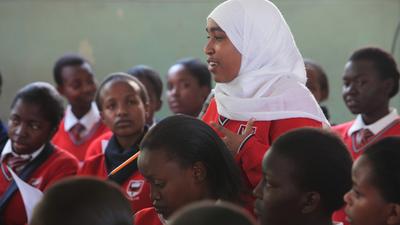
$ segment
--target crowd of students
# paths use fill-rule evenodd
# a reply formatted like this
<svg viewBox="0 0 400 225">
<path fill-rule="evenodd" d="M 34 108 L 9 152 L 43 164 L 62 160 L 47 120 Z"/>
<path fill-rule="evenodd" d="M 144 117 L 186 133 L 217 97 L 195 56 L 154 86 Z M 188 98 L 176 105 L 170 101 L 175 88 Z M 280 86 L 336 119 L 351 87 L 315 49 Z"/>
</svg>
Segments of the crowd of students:
<svg viewBox="0 0 400 225">
<path fill-rule="evenodd" d="M 106 76 L 99 86 L 89 62 L 78 54 L 67 54 L 57 59 L 53 70 L 55 87 L 45 82 L 34 82 L 20 89 L 12 102 L 7 129 L 1 125 L 0 152 L 1 165 L 0 188 L 0 224 L 11 225 L 93 224 L 100 225 L 166 225 L 202 224 L 321 225 L 339 224 L 370 225 L 400 225 L 400 119 L 395 108 L 390 108 L 390 99 L 398 93 L 400 72 L 392 56 L 380 48 L 366 47 L 354 51 L 345 66 L 343 74 L 343 100 L 356 119 L 330 127 L 328 108 L 320 105 L 329 95 L 328 78 L 322 67 L 314 61 L 302 58 L 289 28 L 280 12 L 273 3 L 266 0 L 228 0 L 215 8 L 207 18 L 206 29 L 208 39 L 204 48 L 207 64 L 192 58 L 181 59 L 171 66 L 166 75 L 168 106 L 175 115 L 161 119 L 154 116 L 162 104 L 163 85 L 159 73 L 150 67 L 141 65 Z M 26 203 L 16 176 L 44 193 L 30 217 L 25 207 Z M 62 96 L 68 101 L 67 108 L 62 107 Z M 211 78 L 215 80 L 215 88 L 211 90 Z"/>
</svg>

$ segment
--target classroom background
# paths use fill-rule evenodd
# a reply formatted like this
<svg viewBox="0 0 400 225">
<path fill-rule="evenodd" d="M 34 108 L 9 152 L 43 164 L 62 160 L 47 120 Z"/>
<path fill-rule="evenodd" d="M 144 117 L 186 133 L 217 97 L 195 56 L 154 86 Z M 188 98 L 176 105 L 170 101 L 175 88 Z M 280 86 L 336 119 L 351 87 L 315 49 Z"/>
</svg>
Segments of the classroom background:
<svg viewBox="0 0 400 225">
<path fill-rule="evenodd" d="M 56 59 L 67 52 L 78 52 L 92 62 L 98 83 L 110 72 L 125 71 L 136 64 L 146 64 L 159 71 L 165 82 L 165 75 L 168 69 L 176 60 L 184 57 L 193 56 L 205 61 L 203 50 L 207 35 L 205 31 L 206 17 L 211 10 L 223 1 L 219 0 L 0 0 L 0 70 L 3 75 L 3 90 L 0 100 L 0 118 L 6 121 L 11 101 L 17 90 L 28 83 L 35 81 L 48 81 L 53 83 L 52 68 Z M 324 103 L 329 108 L 332 122 L 339 123 L 349 120 L 354 117 L 346 109 L 341 96 L 342 76 L 345 63 L 351 52 L 363 46 L 377 46 L 389 51 L 396 45 L 393 54 L 397 62 L 400 63 L 400 44 L 394 39 L 400 16 L 400 0 L 273 0 L 283 14 L 292 31 L 303 57 L 314 59 L 323 66 L 329 76 L 330 94 L 329 99 Z M 164 100 L 163 109 L 156 115 L 161 118 L 170 114 L 166 100 Z M 398 95 L 390 101 L 392 106 L 400 109 L 400 99 Z"/>
</svg>

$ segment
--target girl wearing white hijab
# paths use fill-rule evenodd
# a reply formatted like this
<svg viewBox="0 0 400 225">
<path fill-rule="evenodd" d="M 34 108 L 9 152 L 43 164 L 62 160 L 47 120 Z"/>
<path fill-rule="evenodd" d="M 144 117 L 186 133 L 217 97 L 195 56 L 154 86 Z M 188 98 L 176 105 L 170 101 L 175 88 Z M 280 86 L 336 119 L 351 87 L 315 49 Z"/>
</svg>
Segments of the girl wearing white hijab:
<svg viewBox="0 0 400 225">
<path fill-rule="evenodd" d="M 317 127 L 330 126 L 313 96 L 305 86 L 306 80 L 306 74 L 302 57 L 297 48 L 289 28 L 281 14 L 274 4 L 266 0 L 230 0 L 224 2 L 214 9 L 208 17 L 206 30 L 209 37 L 204 50 L 207 56 L 209 70 L 213 73 L 216 83 L 215 96 L 211 101 L 202 119 L 213 126 L 219 133 L 226 143 L 244 172 L 245 178 L 252 189 L 258 184 L 262 175 L 261 162 L 264 154 L 274 140 L 279 136 L 292 129 L 308 126 Z"/>
</svg>

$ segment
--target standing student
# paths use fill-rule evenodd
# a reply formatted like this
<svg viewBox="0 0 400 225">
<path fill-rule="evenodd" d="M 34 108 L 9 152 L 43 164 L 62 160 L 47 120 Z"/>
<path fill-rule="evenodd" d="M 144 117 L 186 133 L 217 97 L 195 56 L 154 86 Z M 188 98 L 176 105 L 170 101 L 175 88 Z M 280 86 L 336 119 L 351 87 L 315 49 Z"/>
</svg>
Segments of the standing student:
<svg viewBox="0 0 400 225">
<path fill-rule="evenodd" d="M 51 142 L 63 149 L 68 151 L 78 158 L 78 160 L 83 161 L 88 147 L 92 141 L 104 133 L 108 131 L 107 127 L 101 122 L 98 110 L 93 100 L 97 88 L 95 81 L 93 72 L 91 67 L 87 61 L 79 55 L 71 54 L 66 54 L 57 60 L 54 66 L 53 74 L 59 93 L 65 97 L 68 101 L 68 105 L 63 119 L 60 124 L 59 128 Z"/>
<path fill-rule="evenodd" d="M 147 66 L 143 65 L 139 65 L 129 69 L 127 73 L 137 78 L 146 88 L 147 92 L 149 96 L 149 105 L 147 125 L 150 127 L 156 124 L 157 120 L 154 114 L 161 109 L 162 103 L 162 90 L 163 90 L 161 77 L 157 71 Z"/>
<path fill-rule="evenodd" d="M 387 136 L 400 136 L 400 119 L 396 109 L 389 107 L 390 99 L 397 94 L 399 87 L 399 72 L 395 61 L 390 54 L 379 48 L 368 47 L 357 50 L 353 53 L 346 64 L 343 79 L 343 87 L 342 91 L 343 99 L 347 107 L 353 114 L 357 115 L 354 120 L 338 125 L 332 128 L 335 131 L 342 137 L 354 159 L 360 156 L 366 147 Z"/>
<path fill-rule="evenodd" d="M 11 111 L 8 126 L 8 133 L 9 139 L 0 144 L 1 158 L 0 193 L 0 223 L 5 225 L 26 224 L 27 220 L 25 209 L 21 195 L 8 169 L 12 169 L 22 180 L 42 191 L 48 188 L 54 182 L 77 173 L 78 167 L 78 162 L 75 157 L 51 144 L 50 141 L 56 131 L 63 114 L 62 100 L 55 89 L 49 83 L 35 82 L 28 85 L 19 90 L 11 105 Z"/>
<path fill-rule="evenodd" d="M 318 103 L 320 104 L 326 100 L 328 100 L 327 99 L 329 95 L 329 89 L 328 78 L 325 71 L 324 70 L 321 65 L 320 65 L 316 62 L 310 59 L 305 59 L 304 61 L 305 63 L 307 78 L 306 86 L 311 92 L 315 98 Z M 325 116 L 329 121 L 330 117 L 329 112 L 326 106 L 320 105 L 321 108 L 324 113 Z"/>
<path fill-rule="evenodd" d="M 207 65 L 197 59 L 189 58 L 179 60 L 168 70 L 167 81 L 167 97 L 170 110 L 175 114 L 183 114 L 195 117 L 197 117 L 202 109 L 203 104 L 210 93 L 211 89 L 211 75 L 207 68 Z"/>
<path fill-rule="evenodd" d="M 2 121 L 0 119 L 0 141 L 5 139 L 6 137 L 7 139 L 7 130 L 5 126 L 4 126 Z M 1 96 L 3 82 L 2 75 L 0 71 L 0 94 Z"/>
<path fill-rule="evenodd" d="M 352 174 L 353 183 L 353 187 L 344 197 L 346 204 L 345 210 L 347 215 L 348 220 L 353 225 L 400 225 L 400 171 L 400 137 L 387 137 L 375 143 L 366 149 L 364 153 L 354 162 Z"/>
<path fill-rule="evenodd" d="M 132 216 L 129 202 L 121 192 L 118 186 L 110 182 L 103 181 L 87 177 L 74 177 L 59 182 L 47 190 L 39 204 L 35 207 L 33 216 L 30 225 L 75 225 L 79 224 L 86 225 L 132 225 Z"/>
<path fill-rule="evenodd" d="M 205 123 L 193 117 L 182 115 L 176 115 L 162 120 L 148 132 L 142 141 L 141 146 L 141 151 L 138 162 L 139 170 L 149 183 L 151 187 L 151 198 L 153 203 L 153 207 L 144 209 L 136 213 L 134 223 L 136 225 L 160 225 L 166 221 L 174 212 L 190 203 L 206 199 L 213 200 L 223 200 L 239 204 L 241 203 L 242 181 L 239 169 L 225 145 L 215 132 Z"/>
<path fill-rule="evenodd" d="M 287 133 L 278 138 L 273 144 L 270 149 L 265 155 L 262 162 L 263 170 L 263 178 L 255 189 L 254 194 L 257 198 L 255 206 L 255 211 L 261 221 L 261 225 L 332 225 L 331 217 L 333 212 L 343 206 L 344 202 L 342 197 L 351 187 L 351 170 L 352 162 L 351 157 L 342 141 L 334 134 L 321 129 L 309 128 L 302 128 Z"/>
<path fill-rule="evenodd" d="M 276 138 L 289 130 L 304 126 L 321 127 L 324 123 L 328 124 L 320 108 L 310 92 L 305 86 L 306 78 L 304 63 L 287 24 L 278 9 L 271 2 L 264 0 L 229 0 L 221 4 L 211 12 L 207 19 L 206 30 L 208 34 L 208 40 L 204 48 L 207 59 L 209 70 L 213 73 L 213 77 L 216 82 L 215 95 L 202 119 L 216 129 L 222 137 L 244 173 L 245 179 L 250 187 L 254 188 L 262 177 L 261 163 L 263 155 Z"/>
<path fill-rule="evenodd" d="M 145 88 L 139 80 L 125 73 L 114 73 L 106 77 L 100 86 L 96 96 L 96 103 L 99 109 L 102 120 L 110 129 L 113 133 L 108 137 L 104 136 L 95 140 L 90 147 L 95 149 L 89 149 L 88 152 L 98 152 L 86 159 L 79 173 L 81 175 L 93 175 L 105 179 L 107 178 L 114 181 L 120 185 L 122 190 L 131 203 L 133 212 L 151 206 L 149 186 L 137 169 L 137 161 L 135 160 L 112 176 L 108 176 L 115 168 L 139 151 L 139 144 L 147 130 L 146 121 L 148 114 L 148 96 Z"/>
</svg>

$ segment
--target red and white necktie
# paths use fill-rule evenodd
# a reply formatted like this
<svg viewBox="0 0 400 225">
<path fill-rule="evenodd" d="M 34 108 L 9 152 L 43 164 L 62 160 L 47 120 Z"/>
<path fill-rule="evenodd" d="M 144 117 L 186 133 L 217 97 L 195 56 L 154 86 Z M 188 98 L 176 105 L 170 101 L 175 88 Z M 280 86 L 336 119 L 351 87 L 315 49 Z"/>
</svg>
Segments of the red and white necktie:
<svg viewBox="0 0 400 225">
<path fill-rule="evenodd" d="M 83 132 L 85 129 L 84 125 L 83 125 L 80 123 L 76 123 L 69 131 L 70 135 L 72 139 L 75 144 L 80 144 L 82 142 L 83 138 Z"/>
</svg>

